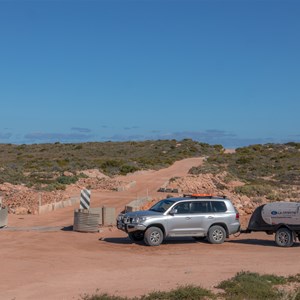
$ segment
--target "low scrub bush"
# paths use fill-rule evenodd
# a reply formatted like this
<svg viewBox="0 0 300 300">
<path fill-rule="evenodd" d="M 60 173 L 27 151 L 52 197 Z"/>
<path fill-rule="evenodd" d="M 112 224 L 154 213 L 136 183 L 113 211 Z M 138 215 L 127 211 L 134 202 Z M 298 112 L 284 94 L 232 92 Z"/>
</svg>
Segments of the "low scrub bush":
<svg viewBox="0 0 300 300">
<path fill-rule="evenodd" d="M 216 296 L 210 291 L 206 289 L 199 287 L 191 285 L 182 286 L 167 292 L 159 291 L 152 292 L 146 295 L 140 297 L 128 298 L 127 297 L 111 296 L 106 293 L 103 294 L 85 295 L 80 298 L 83 300 L 201 300 L 216 299 Z"/>
<path fill-rule="evenodd" d="M 284 277 L 272 275 L 260 275 L 256 273 L 244 272 L 240 272 L 232 279 L 221 282 L 217 287 L 224 290 L 226 292 L 222 295 L 226 299 L 238 300 L 249 299 L 263 300 L 268 299 L 282 299 L 284 294 L 274 287 L 273 285 L 284 284 L 288 281 Z"/>
<path fill-rule="evenodd" d="M 269 185 L 257 184 L 245 184 L 247 185 L 235 187 L 235 191 L 236 193 L 245 195 L 249 197 L 258 197 L 262 196 L 269 195 L 272 193 L 274 188 L 273 187 Z"/>
<path fill-rule="evenodd" d="M 65 176 L 63 175 L 59 177 L 56 180 L 58 183 L 66 185 L 73 184 L 77 182 L 79 178 L 76 176 Z"/>
<path fill-rule="evenodd" d="M 187 300 L 214 299 L 215 295 L 210 291 L 206 289 L 199 287 L 191 285 L 187 285 L 189 286 L 185 286 L 179 287 L 168 292 L 153 292 L 148 295 L 144 296 L 141 297 L 140 300 Z"/>
</svg>

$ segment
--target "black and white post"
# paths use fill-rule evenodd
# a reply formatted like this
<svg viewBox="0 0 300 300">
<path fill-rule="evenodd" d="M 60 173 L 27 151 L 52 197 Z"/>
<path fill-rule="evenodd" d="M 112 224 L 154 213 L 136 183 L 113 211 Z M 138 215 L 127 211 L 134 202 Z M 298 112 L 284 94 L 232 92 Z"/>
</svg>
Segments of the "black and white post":
<svg viewBox="0 0 300 300">
<path fill-rule="evenodd" d="M 90 205 L 90 201 L 91 191 L 86 189 L 82 189 L 84 190 L 81 190 L 80 207 L 80 209 L 89 209 Z"/>
</svg>

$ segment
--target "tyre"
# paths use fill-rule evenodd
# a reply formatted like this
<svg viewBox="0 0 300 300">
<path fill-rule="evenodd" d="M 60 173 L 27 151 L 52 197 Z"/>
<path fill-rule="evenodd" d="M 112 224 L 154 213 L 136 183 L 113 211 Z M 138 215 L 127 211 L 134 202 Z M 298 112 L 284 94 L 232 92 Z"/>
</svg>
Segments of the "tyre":
<svg viewBox="0 0 300 300">
<path fill-rule="evenodd" d="M 223 243 L 226 237 L 226 233 L 225 229 L 221 226 L 217 225 L 215 225 L 211 227 L 208 232 L 208 236 L 207 237 L 209 242 L 213 244 L 219 244 Z"/>
<path fill-rule="evenodd" d="M 146 231 L 144 235 L 144 241 L 146 245 L 151 246 L 158 246 L 162 243 L 163 239 L 164 238 L 163 233 L 161 229 L 157 227 L 149 227 Z"/>
<path fill-rule="evenodd" d="M 285 227 L 278 229 L 275 234 L 275 244 L 276 242 L 277 246 L 284 247 L 290 247 L 292 246 L 294 242 L 293 239 L 293 235 L 291 231 L 287 228 L 283 228 Z"/>
<path fill-rule="evenodd" d="M 128 233 L 128 235 L 131 241 L 132 240 L 134 242 L 142 241 L 144 238 L 144 232 L 138 231 L 136 232 Z"/>
</svg>

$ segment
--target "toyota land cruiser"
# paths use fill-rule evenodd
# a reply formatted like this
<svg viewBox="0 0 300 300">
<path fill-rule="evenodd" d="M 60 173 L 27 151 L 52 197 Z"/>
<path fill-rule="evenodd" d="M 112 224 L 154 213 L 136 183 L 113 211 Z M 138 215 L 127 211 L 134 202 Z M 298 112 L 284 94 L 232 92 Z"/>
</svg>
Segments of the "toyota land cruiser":
<svg viewBox="0 0 300 300">
<path fill-rule="evenodd" d="M 154 205 L 149 210 L 143 211 L 129 212 L 124 214 L 120 214 L 117 219 L 117 225 L 118 229 L 125 231 L 132 241 L 144 241 L 146 245 L 153 246 L 157 246 L 161 244 L 166 237 L 186 237 L 190 236 L 199 240 L 207 238 L 208 241 L 213 244 L 220 244 L 224 242 L 225 238 L 232 234 L 237 233 L 240 229 L 239 214 L 229 199 L 225 197 L 217 197 L 210 195 L 194 194 L 176 198 L 168 198 L 160 201 Z"/>
</svg>

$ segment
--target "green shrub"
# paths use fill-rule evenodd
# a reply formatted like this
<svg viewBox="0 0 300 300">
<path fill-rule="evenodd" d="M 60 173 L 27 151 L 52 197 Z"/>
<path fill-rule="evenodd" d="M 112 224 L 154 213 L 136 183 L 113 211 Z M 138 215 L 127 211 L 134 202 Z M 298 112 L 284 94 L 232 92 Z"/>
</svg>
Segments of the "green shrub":
<svg viewBox="0 0 300 300">
<path fill-rule="evenodd" d="M 120 169 L 120 173 L 121 175 L 125 175 L 129 173 L 132 173 L 136 171 L 140 170 L 138 167 L 130 165 L 122 165 Z"/>
<path fill-rule="evenodd" d="M 278 284 L 283 284 L 288 281 L 283 277 L 272 275 L 260 275 L 256 273 L 244 272 L 240 272 L 232 279 L 221 282 L 217 287 L 225 291 L 224 295 L 223 295 L 225 299 L 239 300 L 240 299 L 254 299 L 258 300 L 273 299 L 282 299 L 283 294 L 273 287 Z"/>
<path fill-rule="evenodd" d="M 61 175 L 63 176 L 58 177 L 56 180 L 58 183 L 66 185 L 73 184 L 77 182 L 78 181 L 78 177 L 76 176 L 67 176 Z"/>
<path fill-rule="evenodd" d="M 147 295 L 141 297 L 140 300 L 192 300 L 209 299 L 213 299 L 215 298 L 214 294 L 210 291 L 196 286 L 190 285 L 185 286 L 179 287 L 168 292 L 153 292 Z"/>
</svg>

